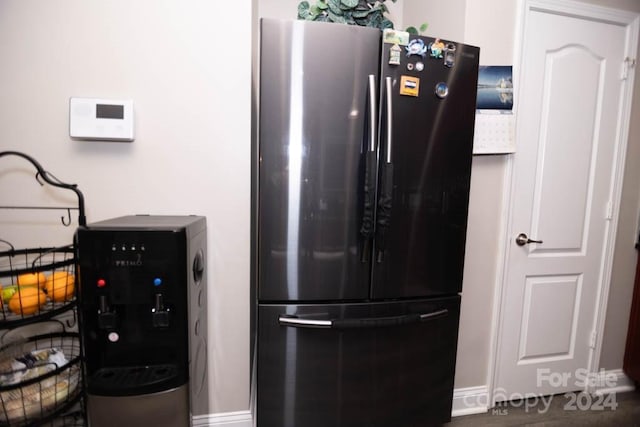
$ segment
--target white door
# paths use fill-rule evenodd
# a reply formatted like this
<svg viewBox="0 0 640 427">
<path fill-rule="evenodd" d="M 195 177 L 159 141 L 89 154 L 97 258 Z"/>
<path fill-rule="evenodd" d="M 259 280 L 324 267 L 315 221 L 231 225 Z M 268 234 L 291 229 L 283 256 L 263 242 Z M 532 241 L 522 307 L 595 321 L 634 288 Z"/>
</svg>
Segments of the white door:
<svg viewBox="0 0 640 427">
<path fill-rule="evenodd" d="M 555 394 L 584 388 L 584 375 L 590 364 L 591 352 L 595 342 L 597 304 L 607 272 L 606 257 L 614 206 L 614 178 L 625 113 L 623 106 L 625 80 L 622 74 L 628 42 L 628 26 L 530 7 L 527 11 L 524 31 L 518 111 L 517 150 L 513 160 L 513 185 L 507 261 L 504 277 L 494 390 L 495 400 L 507 400 L 518 394 Z M 516 237 L 521 233 L 522 246 L 516 243 Z M 527 242 L 527 237 L 542 243 Z"/>
</svg>

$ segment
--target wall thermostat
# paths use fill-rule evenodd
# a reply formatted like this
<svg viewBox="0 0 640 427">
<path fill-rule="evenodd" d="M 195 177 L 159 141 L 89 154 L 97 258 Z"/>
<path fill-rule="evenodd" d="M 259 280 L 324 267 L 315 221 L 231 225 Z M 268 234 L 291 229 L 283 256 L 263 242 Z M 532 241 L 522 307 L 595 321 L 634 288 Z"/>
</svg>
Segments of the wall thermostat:
<svg viewBox="0 0 640 427">
<path fill-rule="evenodd" d="M 82 140 L 96 140 L 129 142 L 134 140 L 134 116 L 132 100 L 120 100 L 71 97 L 70 101 L 69 120 L 69 132 L 71 138 Z"/>
</svg>

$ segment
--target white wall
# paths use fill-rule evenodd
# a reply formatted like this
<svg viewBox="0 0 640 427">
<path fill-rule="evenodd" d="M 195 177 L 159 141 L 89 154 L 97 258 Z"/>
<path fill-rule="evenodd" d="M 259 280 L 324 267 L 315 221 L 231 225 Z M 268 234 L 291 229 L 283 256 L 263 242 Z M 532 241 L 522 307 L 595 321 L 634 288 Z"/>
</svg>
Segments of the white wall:
<svg viewBox="0 0 640 427">
<path fill-rule="evenodd" d="M 21 150 L 33 156 L 61 179 L 78 183 L 85 196 L 89 222 L 133 213 L 206 215 L 208 224 L 209 350 L 211 413 L 240 410 L 248 408 L 249 366 L 249 253 L 251 44 L 251 1 L 215 2 L 204 0 L 68 0 L 64 2 L 29 0 L 0 0 L 0 150 Z M 136 113 L 136 142 L 116 143 L 72 141 L 68 135 L 68 100 L 71 96 L 133 99 Z M 72 230 L 48 223 L 37 227 L 20 218 L 8 219 L 0 216 L 0 238 L 10 238 L 18 248 L 46 242 L 69 243 Z M 45 199 L 30 176 L 30 168 L 19 161 L 0 159 L 0 201 L 26 198 L 36 203 Z M 9 164 L 21 169 L 6 179 Z M 20 176 L 29 184 L 13 185 Z"/>
<path fill-rule="evenodd" d="M 413 26 L 417 28 L 424 23 L 428 23 L 428 28 L 422 35 L 461 42 L 463 41 L 465 29 L 465 0 L 451 0 L 447 1 L 435 0 L 404 0 L 402 20 L 404 27 Z"/>
</svg>

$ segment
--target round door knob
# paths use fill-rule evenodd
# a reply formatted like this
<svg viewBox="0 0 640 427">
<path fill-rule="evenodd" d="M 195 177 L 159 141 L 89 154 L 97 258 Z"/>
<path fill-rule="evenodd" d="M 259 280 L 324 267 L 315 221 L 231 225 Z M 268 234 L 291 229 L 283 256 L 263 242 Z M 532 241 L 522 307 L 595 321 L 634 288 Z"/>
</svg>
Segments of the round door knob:
<svg viewBox="0 0 640 427">
<path fill-rule="evenodd" d="M 540 240 L 535 240 L 528 238 L 528 237 L 525 233 L 521 233 L 516 237 L 515 241 L 518 246 L 523 246 L 527 244 L 534 243 L 542 244 L 544 242 Z"/>
</svg>

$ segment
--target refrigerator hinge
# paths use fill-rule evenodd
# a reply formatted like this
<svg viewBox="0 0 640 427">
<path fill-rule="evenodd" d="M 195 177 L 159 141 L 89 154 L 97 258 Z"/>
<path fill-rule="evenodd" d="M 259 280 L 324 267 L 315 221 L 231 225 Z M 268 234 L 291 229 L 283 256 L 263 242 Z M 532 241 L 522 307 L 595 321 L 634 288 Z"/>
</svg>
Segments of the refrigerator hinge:
<svg viewBox="0 0 640 427">
<path fill-rule="evenodd" d="M 637 59 L 628 57 L 624 59 L 622 66 L 621 80 L 625 80 L 628 78 L 630 69 L 635 67 L 636 61 L 636 60 Z"/>
<path fill-rule="evenodd" d="M 592 331 L 590 337 L 589 342 L 589 346 L 591 349 L 595 349 L 596 345 L 597 333 L 596 331 Z"/>
</svg>

